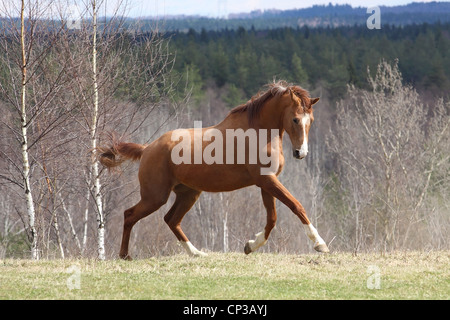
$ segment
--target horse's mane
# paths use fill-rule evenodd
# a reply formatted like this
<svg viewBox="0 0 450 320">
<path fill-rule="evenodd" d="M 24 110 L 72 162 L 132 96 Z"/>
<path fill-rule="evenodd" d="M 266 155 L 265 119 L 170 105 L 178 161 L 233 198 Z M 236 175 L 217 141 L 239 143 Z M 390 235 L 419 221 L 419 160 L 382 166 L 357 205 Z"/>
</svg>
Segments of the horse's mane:
<svg viewBox="0 0 450 320">
<path fill-rule="evenodd" d="M 310 99 L 309 92 L 300 87 L 287 84 L 285 81 L 279 81 L 275 83 L 270 83 L 266 85 L 268 89 L 260 91 L 255 95 L 246 103 L 238 106 L 234 108 L 230 111 L 230 114 L 241 113 L 247 112 L 248 119 L 250 124 L 252 124 L 254 119 L 258 117 L 263 107 L 267 101 L 274 97 L 283 95 L 290 90 L 293 93 L 301 100 L 303 107 L 305 111 L 309 106 L 309 97 Z"/>
</svg>

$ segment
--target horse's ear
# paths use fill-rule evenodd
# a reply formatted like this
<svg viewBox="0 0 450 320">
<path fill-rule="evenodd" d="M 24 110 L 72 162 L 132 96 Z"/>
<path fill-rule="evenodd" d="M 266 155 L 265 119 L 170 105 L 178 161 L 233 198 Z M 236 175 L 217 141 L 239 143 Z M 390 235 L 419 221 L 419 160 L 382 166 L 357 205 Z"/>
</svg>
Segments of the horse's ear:
<svg viewBox="0 0 450 320">
<path fill-rule="evenodd" d="M 319 97 L 315 98 L 311 98 L 310 100 L 311 104 L 311 106 L 317 103 L 320 99 Z"/>
<path fill-rule="evenodd" d="M 290 88 L 286 89 L 289 91 L 291 99 L 295 101 L 294 96 L 294 91 Z"/>
</svg>

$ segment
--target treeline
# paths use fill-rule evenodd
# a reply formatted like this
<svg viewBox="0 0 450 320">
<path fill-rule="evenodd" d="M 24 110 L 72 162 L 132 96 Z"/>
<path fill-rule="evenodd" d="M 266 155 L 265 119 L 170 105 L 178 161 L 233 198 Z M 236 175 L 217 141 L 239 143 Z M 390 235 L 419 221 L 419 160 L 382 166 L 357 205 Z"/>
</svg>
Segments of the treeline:
<svg viewBox="0 0 450 320">
<path fill-rule="evenodd" d="M 326 89 L 332 100 L 336 101 L 345 95 L 347 83 L 362 88 L 367 87 L 367 67 L 373 72 L 381 59 L 392 60 L 399 58 L 399 66 L 404 78 L 404 82 L 412 85 L 419 90 L 445 95 L 450 89 L 450 24 L 437 24 L 410 25 L 405 27 L 385 26 L 380 30 L 370 30 L 365 26 L 330 28 L 288 28 L 260 31 L 241 28 L 234 30 L 196 32 L 192 29 L 185 33 L 171 33 L 171 50 L 176 53 L 175 71 L 181 74 L 189 72 L 199 95 L 206 86 L 212 83 L 220 87 L 228 84 L 230 91 L 227 97 L 230 107 L 239 101 L 252 95 L 265 83 L 272 81 L 274 77 L 296 83 L 308 88 L 321 87 Z"/>
<path fill-rule="evenodd" d="M 220 30 L 224 29 L 235 30 L 241 27 L 248 29 L 254 28 L 258 30 L 269 29 L 277 29 L 287 27 L 294 28 L 306 25 L 310 27 L 332 27 L 360 25 L 365 27 L 367 18 L 371 15 L 367 14 L 367 7 L 352 7 L 347 4 L 342 5 L 329 3 L 328 5 L 315 5 L 311 7 L 302 9 L 282 10 L 271 9 L 263 11 L 257 10 L 247 13 L 233 13 L 224 18 L 210 18 L 198 16 L 171 16 L 166 18 L 163 23 L 164 29 L 168 31 L 187 30 L 191 28 L 199 32 L 203 29 L 210 30 Z M 407 5 L 389 6 L 380 6 L 383 26 L 391 25 L 402 26 L 413 24 L 445 22 L 450 22 L 450 4 L 446 2 L 432 2 L 430 3 L 411 3 Z M 150 29 L 156 23 L 155 19 L 138 20 L 141 27 Z M 130 19 L 129 23 L 133 25 L 134 21 Z"/>
</svg>

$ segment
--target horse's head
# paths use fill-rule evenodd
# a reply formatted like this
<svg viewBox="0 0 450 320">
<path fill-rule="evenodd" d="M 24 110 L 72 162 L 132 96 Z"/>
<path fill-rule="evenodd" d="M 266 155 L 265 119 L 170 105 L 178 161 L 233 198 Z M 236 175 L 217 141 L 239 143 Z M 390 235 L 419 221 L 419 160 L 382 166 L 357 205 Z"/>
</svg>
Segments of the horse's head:
<svg viewBox="0 0 450 320">
<path fill-rule="evenodd" d="M 293 152 L 293 156 L 297 159 L 303 159 L 308 154 L 308 136 L 310 128 L 314 120 L 312 106 L 318 102 L 320 98 L 310 98 L 306 91 L 298 87 L 295 87 L 299 90 L 289 89 L 292 103 L 285 109 L 283 121 L 283 125 L 291 140 Z"/>
</svg>

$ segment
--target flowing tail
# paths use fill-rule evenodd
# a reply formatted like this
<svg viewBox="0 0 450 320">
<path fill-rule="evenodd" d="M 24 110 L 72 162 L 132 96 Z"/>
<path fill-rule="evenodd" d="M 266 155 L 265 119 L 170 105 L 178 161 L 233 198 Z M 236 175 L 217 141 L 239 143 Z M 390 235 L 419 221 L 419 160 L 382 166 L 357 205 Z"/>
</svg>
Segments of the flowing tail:
<svg viewBox="0 0 450 320">
<path fill-rule="evenodd" d="M 113 138 L 110 147 L 96 147 L 96 156 L 99 162 L 104 166 L 109 169 L 119 166 L 126 160 L 139 161 L 143 153 L 143 150 L 148 146 L 134 143 L 130 143 L 119 141 Z"/>
</svg>

